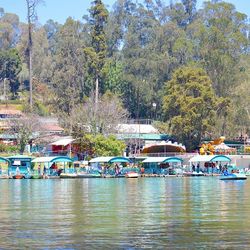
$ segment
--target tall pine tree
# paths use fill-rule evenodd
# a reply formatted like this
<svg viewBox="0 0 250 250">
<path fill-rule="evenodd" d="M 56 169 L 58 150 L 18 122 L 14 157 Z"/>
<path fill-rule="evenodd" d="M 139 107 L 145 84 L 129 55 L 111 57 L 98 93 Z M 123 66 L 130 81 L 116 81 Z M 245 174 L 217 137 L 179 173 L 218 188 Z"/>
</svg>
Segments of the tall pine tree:
<svg viewBox="0 0 250 250">
<path fill-rule="evenodd" d="M 107 22 L 108 16 L 108 12 L 103 3 L 102 0 L 94 0 L 91 7 L 89 11 L 90 12 L 89 25 L 90 25 L 91 45 L 85 49 L 85 53 L 87 56 L 90 63 L 91 72 L 95 80 L 95 104 L 97 109 L 98 102 L 99 88 L 99 83 L 102 69 L 105 63 L 107 52 L 107 44 L 106 37 L 104 29 Z"/>
</svg>

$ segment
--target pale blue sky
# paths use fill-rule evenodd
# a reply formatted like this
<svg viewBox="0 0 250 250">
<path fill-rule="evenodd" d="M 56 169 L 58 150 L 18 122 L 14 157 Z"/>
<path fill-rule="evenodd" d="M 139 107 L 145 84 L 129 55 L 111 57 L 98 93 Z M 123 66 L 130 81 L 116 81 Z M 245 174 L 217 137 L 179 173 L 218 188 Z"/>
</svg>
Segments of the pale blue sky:
<svg viewBox="0 0 250 250">
<path fill-rule="evenodd" d="M 44 4 L 40 5 L 37 11 L 39 22 L 43 24 L 49 19 L 52 19 L 60 23 L 64 23 L 67 17 L 71 16 L 75 19 L 81 20 L 83 15 L 88 13 L 88 8 L 89 10 L 91 4 L 91 0 L 44 0 Z M 17 13 L 21 20 L 21 21 L 26 22 L 26 0 L 0 0 L 0 7 L 4 7 L 5 12 Z M 246 14 L 250 17 L 250 0 L 226 0 L 226 2 L 229 2 L 235 5 L 237 10 Z M 116 0 L 103 0 L 109 10 Z M 198 0 L 198 8 L 202 5 L 203 0 Z M 169 3 L 169 0 L 166 0 L 166 3 Z"/>
</svg>

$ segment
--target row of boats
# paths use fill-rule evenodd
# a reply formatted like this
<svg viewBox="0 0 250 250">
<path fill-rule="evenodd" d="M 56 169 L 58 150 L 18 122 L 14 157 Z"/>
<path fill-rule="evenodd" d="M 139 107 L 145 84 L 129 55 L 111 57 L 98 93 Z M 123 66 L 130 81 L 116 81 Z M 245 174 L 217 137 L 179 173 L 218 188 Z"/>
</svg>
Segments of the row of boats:
<svg viewBox="0 0 250 250">
<path fill-rule="evenodd" d="M 245 180 L 247 179 L 247 175 L 244 173 L 237 172 L 233 172 L 229 173 L 225 172 L 221 174 L 217 174 L 215 175 L 219 176 L 220 180 Z M 183 173 L 184 176 L 191 177 L 191 176 L 194 177 L 205 176 L 206 174 L 202 172 L 198 172 L 194 171 L 192 172 L 187 172 Z"/>
<path fill-rule="evenodd" d="M 53 179 L 60 178 L 64 179 L 85 178 L 128 178 L 149 177 L 161 177 L 161 176 L 165 177 L 170 175 L 152 175 L 142 174 L 138 172 L 134 171 L 130 171 L 130 172 L 115 174 L 116 175 L 109 174 L 105 174 L 97 172 L 63 172 L 59 174 L 43 174 L 37 173 L 25 174 L 19 173 L 13 174 L 7 175 L 9 174 L 4 174 L 0 175 L 1 180 L 2 179 Z M 215 175 L 218 176 L 220 180 L 246 180 L 248 176 L 244 173 L 239 173 L 235 172 L 233 173 L 227 173 L 219 174 Z M 171 175 L 173 176 L 194 177 L 208 176 L 202 172 L 198 172 L 192 171 L 194 172 L 185 172 L 181 175 Z"/>
<path fill-rule="evenodd" d="M 111 175 L 107 174 L 105 175 L 98 173 L 91 173 L 82 172 L 78 173 L 61 173 L 59 177 L 62 178 L 123 178 L 121 177 L 130 178 L 137 178 L 141 176 L 139 173 L 135 172 L 128 172 L 124 174 Z"/>
<path fill-rule="evenodd" d="M 138 172 L 133 172 L 132 171 L 122 174 L 113 175 L 107 174 L 102 174 L 98 172 L 91 172 L 93 173 L 85 172 L 63 172 L 59 174 L 48 174 L 34 173 L 36 172 L 30 173 L 20 173 L 10 174 L 4 173 L 0 175 L 0 179 L 48 179 L 67 178 L 71 178 L 69 179 L 76 178 L 123 178 L 121 177 L 128 178 L 137 178 L 141 176 Z"/>
</svg>

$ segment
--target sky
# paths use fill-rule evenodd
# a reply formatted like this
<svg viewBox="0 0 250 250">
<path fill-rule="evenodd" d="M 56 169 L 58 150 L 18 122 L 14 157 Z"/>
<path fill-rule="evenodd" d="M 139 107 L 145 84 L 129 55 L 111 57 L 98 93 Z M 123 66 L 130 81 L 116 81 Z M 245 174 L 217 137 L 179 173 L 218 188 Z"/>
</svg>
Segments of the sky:
<svg viewBox="0 0 250 250">
<path fill-rule="evenodd" d="M 52 19 L 62 24 L 64 23 L 66 19 L 70 16 L 76 20 L 82 20 L 82 16 L 88 13 L 88 9 L 90 8 L 91 4 L 91 0 L 42 0 L 45 2 L 42 4 L 40 4 L 37 10 L 38 20 L 41 24 L 45 24 L 47 20 Z M 26 0 L 0 0 L 0 7 L 4 8 L 5 12 L 9 13 L 8 12 L 17 14 L 22 22 L 26 22 Z M 235 5 L 237 10 L 248 15 L 250 18 L 250 0 L 226 0 L 226 2 L 229 2 Z M 115 0 L 102 0 L 108 9 L 111 9 L 112 5 L 117 1 Z M 198 0 L 198 8 L 202 6 L 203 0 Z M 168 4 L 170 0 L 164 0 Z"/>
</svg>

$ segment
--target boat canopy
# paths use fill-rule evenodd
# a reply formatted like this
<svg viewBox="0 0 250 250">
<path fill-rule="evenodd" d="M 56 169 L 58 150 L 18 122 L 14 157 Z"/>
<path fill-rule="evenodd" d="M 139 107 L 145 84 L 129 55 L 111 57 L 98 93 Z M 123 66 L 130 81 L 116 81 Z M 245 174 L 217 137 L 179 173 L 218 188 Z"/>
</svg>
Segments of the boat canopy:
<svg viewBox="0 0 250 250">
<path fill-rule="evenodd" d="M 7 158 L 1 157 L 0 158 L 0 163 L 8 163 L 9 165 L 10 162 Z"/>
<path fill-rule="evenodd" d="M 73 162 L 72 159 L 66 156 L 55 156 L 53 157 L 40 157 L 36 158 L 33 160 L 31 161 L 34 163 L 48 163 L 63 162 Z"/>
<path fill-rule="evenodd" d="M 8 160 L 17 160 L 30 161 L 34 158 L 33 157 L 25 155 L 17 155 L 13 156 L 7 157 Z"/>
<path fill-rule="evenodd" d="M 117 162 L 122 163 L 131 163 L 131 160 L 129 158 L 125 157 L 121 157 L 123 156 L 119 157 L 98 157 L 94 158 L 89 161 L 91 163 L 115 163 Z"/>
<path fill-rule="evenodd" d="M 141 162 L 145 163 L 180 163 L 184 161 L 180 158 L 176 157 L 149 157 L 147 158 Z"/>
<path fill-rule="evenodd" d="M 193 157 L 188 161 L 191 162 L 231 162 L 231 160 L 228 156 L 222 155 L 197 155 Z"/>
</svg>

